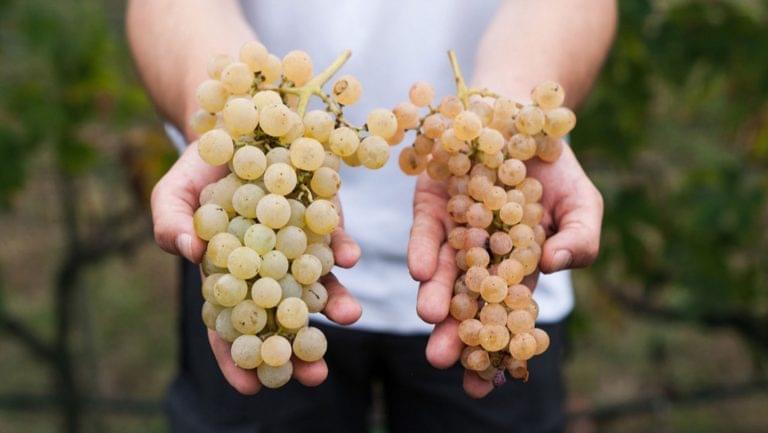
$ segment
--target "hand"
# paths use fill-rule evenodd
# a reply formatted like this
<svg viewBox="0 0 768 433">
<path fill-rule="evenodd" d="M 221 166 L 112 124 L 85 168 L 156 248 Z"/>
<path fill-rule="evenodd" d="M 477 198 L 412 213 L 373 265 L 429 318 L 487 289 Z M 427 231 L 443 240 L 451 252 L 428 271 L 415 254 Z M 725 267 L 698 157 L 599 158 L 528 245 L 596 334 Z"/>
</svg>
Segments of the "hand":
<svg viewBox="0 0 768 433">
<path fill-rule="evenodd" d="M 199 263 L 207 245 L 195 235 L 192 218 L 198 203 L 200 191 L 207 185 L 226 175 L 226 167 L 212 167 L 203 162 L 198 155 L 197 146 L 193 142 L 154 188 L 151 201 L 155 239 L 160 247 L 170 253 L 180 255 L 195 263 Z M 241 369 L 235 366 L 230 356 L 230 343 L 223 341 L 215 332 L 208 330 L 209 341 L 220 368 L 226 379 L 235 389 L 244 394 L 256 394 L 261 386 L 254 371 Z M 361 307 L 346 289 L 333 275 L 329 274 L 322 281 L 328 292 L 328 303 L 323 313 L 331 320 L 344 325 L 354 323 L 361 316 Z M 336 264 L 346 268 L 353 266 L 360 257 L 360 247 L 340 227 L 333 232 L 331 242 Z M 327 375 L 327 366 L 323 360 L 311 363 L 300 362 L 294 358 L 294 377 L 306 386 L 315 386 L 323 382 Z"/>
<path fill-rule="evenodd" d="M 453 225 L 446 211 L 448 196 L 443 183 L 435 181 L 422 174 L 418 180 L 414 198 L 414 219 L 408 250 L 408 264 L 412 277 L 421 282 L 417 302 L 417 310 L 420 317 L 427 322 L 436 324 L 426 348 L 427 360 L 437 368 L 448 368 L 456 363 L 463 347 L 457 332 L 458 322 L 449 315 L 449 307 L 458 270 L 455 264 L 455 253 L 446 241 L 446 234 Z M 550 164 L 535 160 L 527 162 L 528 175 L 536 178 L 543 184 L 544 192 L 542 199 L 545 215 L 542 224 L 547 230 L 549 237 L 543 247 L 540 269 L 546 273 L 590 265 L 598 255 L 603 207 L 602 197 L 582 169 L 569 146 L 565 146 L 562 156 L 554 163 Z M 464 372 L 464 389 L 471 397 L 480 398 L 492 391 L 492 384 L 481 379 L 473 372 Z M 531 288 L 535 287 L 535 275 L 523 282 Z"/>
</svg>

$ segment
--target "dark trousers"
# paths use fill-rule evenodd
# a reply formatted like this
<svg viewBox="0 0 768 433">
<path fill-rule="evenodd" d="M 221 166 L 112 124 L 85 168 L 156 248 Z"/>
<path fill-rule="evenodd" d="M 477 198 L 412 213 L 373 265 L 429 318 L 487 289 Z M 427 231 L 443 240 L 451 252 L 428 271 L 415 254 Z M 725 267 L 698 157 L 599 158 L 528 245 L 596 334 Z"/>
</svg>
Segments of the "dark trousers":
<svg viewBox="0 0 768 433">
<path fill-rule="evenodd" d="M 480 401 L 466 397 L 462 388 L 462 368 L 458 365 L 446 370 L 438 370 L 430 366 L 424 357 L 427 335 L 399 335 L 362 331 L 319 325 L 327 335 L 329 376 L 326 382 L 315 388 L 305 387 L 293 381 L 279 390 L 264 389 L 256 396 L 242 396 L 229 386 L 219 371 L 211 353 L 199 315 L 201 303 L 197 269 L 186 264 L 183 277 L 181 372 L 169 391 L 169 411 L 172 430 L 179 433 L 346 432 L 370 432 L 374 383 L 379 385 L 386 432 L 450 433 L 487 432 L 559 432 L 564 430 L 564 392 L 561 373 L 564 332 L 562 324 L 540 325 L 551 335 L 551 346 L 547 353 L 530 361 L 531 378 L 527 383 L 509 382 Z"/>
</svg>

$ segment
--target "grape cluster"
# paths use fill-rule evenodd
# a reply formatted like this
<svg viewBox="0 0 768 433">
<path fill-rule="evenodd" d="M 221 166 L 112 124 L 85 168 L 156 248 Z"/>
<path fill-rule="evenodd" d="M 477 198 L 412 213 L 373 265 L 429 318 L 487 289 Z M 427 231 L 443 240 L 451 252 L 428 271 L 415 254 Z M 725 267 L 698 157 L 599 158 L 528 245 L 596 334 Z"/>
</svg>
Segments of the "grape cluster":
<svg viewBox="0 0 768 433">
<path fill-rule="evenodd" d="M 540 200 L 543 192 L 541 182 L 527 175 L 526 161 L 536 157 L 546 162 L 555 162 L 563 150 L 562 138 L 575 126 L 576 117 L 570 109 L 561 106 L 565 96 L 563 88 L 555 82 L 544 82 L 536 86 L 531 93 L 532 104 L 524 105 L 486 90 L 466 87 L 454 54 L 449 52 L 457 85 L 457 95 L 446 96 L 434 107 L 434 89 L 426 82 L 417 82 L 410 88 L 409 101 L 401 103 L 393 109 L 402 131 L 415 130 L 417 134 L 412 146 L 404 148 L 399 155 L 400 168 L 407 174 L 415 175 L 425 172 L 431 178 L 445 183 L 450 196 L 446 210 L 454 225 L 448 235 L 448 242 L 456 251 L 456 263 L 462 273 L 455 283 L 449 311 L 452 317 L 459 321 L 458 336 L 465 346 L 460 358 L 462 365 L 486 380 L 503 381 L 505 368 L 513 378 L 528 380 L 527 360 L 548 350 L 549 338 L 546 332 L 535 327 L 539 307 L 532 298 L 531 278 L 525 279 L 537 270 L 546 233 L 541 224 L 544 213 Z"/>
<path fill-rule="evenodd" d="M 292 356 L 306 362 L 319 361 L 326 352 L 327 342 L 321 330 L 308 325 L 309 314 L 320 312 L 326 307 L 328 293 L 321 280 L 334 267 L 334 255 L 330 246 L 331 234 L 339 224 L 340 216 L 336 196 L 342 182 L 338 172 L 342 162 L 374 169 L 382 167 L 390 156 L 388 141 L 398 129 L 395 115 L 389 109 L 372 110 L 364 127 L 354 127 L 343 117 L 343 107 L 357 102 L 362 92 L 361 83 L 353 76 L 342 76 L 335 81 L 329 95 L 322 88 L 351 55 L 347 50 L 326 70 L 314 77 L 311 57 L 303 51 L 292 51 L 281 60 L 256 41 L 241 47 L 238 61 L 226 55 L 213 56 L 208 66 L 209 79 L 198 86 L 197 98 L 200 108 L 191 118 L 191 127 L 200 136 L 196 143 L 201 159 L 213 166 L 227 165 L 231 173 L 202 189 L 193 221 L 196 234 L 208 243 L 202 262 L 204 275 L 202 319 L 206 326 L 231 344 L 231 355 L 237 367 L 255 370 L 263 385 L 274 389 L 288 383 L 293 371 Z M 326 109 L 307 111 L 309 99 L 314 96 L 322 100 Z"/>
</svg>

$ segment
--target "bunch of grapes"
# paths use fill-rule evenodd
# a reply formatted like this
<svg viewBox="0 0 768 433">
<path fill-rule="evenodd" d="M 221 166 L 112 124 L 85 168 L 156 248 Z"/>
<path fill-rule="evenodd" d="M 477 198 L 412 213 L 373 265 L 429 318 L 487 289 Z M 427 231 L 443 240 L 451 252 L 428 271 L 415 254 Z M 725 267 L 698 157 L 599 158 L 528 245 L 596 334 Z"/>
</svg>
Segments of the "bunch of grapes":
<svg viewBox="0 0 768 433">
<path fill-rule="evenodd" d="M 523 105 L 483 89 L 466 88 L 453 51 L 449 53 L 457 85 L 457 94 L 444 97 L 437 106 L 433 106 L 434 92 L 429 83 L 417 82 L 410 88 L 409 101 L 401 103 L 393 109 L 401 129 L 417 131 L 413 145 L 402 150 L 399 157 L 400 168 L 407 174 L 416 175 L 425 171 L 432 179 L 445 182 L 450 197 L 446 210 L 455 225 L 448 234 L 448 242 L 456 251 L 456 263 L 462 273 L 455 283 L 449 312 L 459 323 L 458 336 L 466 346 L 461 355 L 461 364 L 486 380 L 503 382 L 505 368 L 513 378 L 528 380 L 527 360 L 548 350 L 549 338 L 546 332 L 535 327 L 539 307 L 532 298 L 533 275 L 537 269 L 546 235 L 541 223 L 545 210 L 539 202 L 543 192 L 541 182 L 527 175 L 526 161 L 536 157 L 547 162 L 555 162 L 563 150 L 562 138 L 575 126 L 575 113 L 561 105 L 565 96 L 561 85 L 545 81 L 532 89 L 532 104 Z"/>
<path fill-rule="evenodd" d="M 339 226 L 340 216 L 336 196 L 341 184 L 339 169 L 342 162 L 374 169 L 382 167 L 389 157 L 388 141 L 398 130 L 396 118 L 390 110 L 378 109 L 370 113 L 363 127 L 354 127 L 343 117 L 343 107 L 357 102 L 362 90 L 360 82 L 353 76 L 341 76 L 333 85 L 330 94 L 322 90 L 325 84 L 351 55 L 347 50 L 326 70 L 314 77 L 311 57 L 303 51 L 291 51 L 281 61 L 258 42 L 249 42 L 240 49 L 238 61 L 226 55 L 213 56 L 208 66 L 209 79 L 200 84 L 196 96 L 201 109 L 191 118 L 192 129 L 200 136 L 197 142 L 200 157 L 212 166 L 226 165 L 231 173 L 202 189 L 194 219 L 194 228 L 199 237 L 208 242 L 202 263 L 204 273 L 202 318 L 206 326 L 231 344 L 231 356 L 237 367 L 255 370 L 262 384 L 273 389 L 289 382 L 293 369 L 292 357 L 308 362 L 319 361 L 326 353 L 327 341 L 321 330 L 308 325 L 309 314 L 323 311 L 329 296 L 321 280 L 334 267 L 334 255 L 330 247 L 331 233 Z M 319 97 L 326 109 L 306 111 L 311 96 Z"/>
</svg>

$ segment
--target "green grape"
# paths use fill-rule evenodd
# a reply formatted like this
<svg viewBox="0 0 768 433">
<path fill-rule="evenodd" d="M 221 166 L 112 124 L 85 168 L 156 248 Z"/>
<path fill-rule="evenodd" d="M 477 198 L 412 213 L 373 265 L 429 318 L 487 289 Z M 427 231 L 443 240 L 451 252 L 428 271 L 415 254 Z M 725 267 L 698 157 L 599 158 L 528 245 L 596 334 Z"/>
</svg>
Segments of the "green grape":
<svg viewBox="0 0 768 433">
<path fill-rule="evenodd" d="M 333 130 L 329 136 L 329 145 L 330 149 L 333 153 L 342 157 L 346 157 L 355 154 L 360 144 L 360 140 L 357 132 L 350 128 L 342 126 Z"/>
<path fill-rule="evenodd" d="M 305 254 L 294 259 L 291 265 L 291 273 L 298 282 L 304 285 L 310 284 L 318 280 L 321 275 L 322 269 L 322 265 L 319 259 L 313 255 Z"/>
<path fill-rule="evenodd" d="M 260 200 L 265 196 L 265 192 L 257 185 L 248 183 L 241 186 L 235 191 L 232 197 L 232 203 L 233 207 L 238 214 L 247 218 L 256 218 L 257 214 L 257 207 Z"/>
<path fill-rule="evenodd" d="M 280 96 L 278 92 L 271 90 L 263 90 L 256 92 L 252 98 L 252 102 L 259 111 L 270 105 L 278 105 L 283 104 L 282 98 Z"/>
<path fill-rule="evenodd" d="M 565 96 L 564 89 L 557 83 L 550 81 L 545 81 L 535 86 L 531 93 L 531 97 L 534 103 L 536 103 L 541 108 L 546 110 L 553 109 L 560 106 L 564 102 Z"/>
<path fill-rule="evenodd" d="M 341 180 L 338 172 L 328 167 L 321 167 L 314 172 L 310 182 L 310 187 L 316 196 L 324 198 L 331 198 L 337 193 L 341 185 Z"/>
<path fill-rule="evenodd" d="M 266 153 L 267 166 L 272 165 L 278 163 L 283 163 L 290 164 L 290 158 L 288 149 L 284 147 L 275 147 Z"/>
<path fill-rule="evenodd" d="M 214 265 L 210 259 L 207 253 L 203 255 L 201 263 L 201 270 L 203 274 L 207 276 L 212 275 L 218 273 L 226 273 L 227 269 Z"/>
<path fill-rule="evenodd" d="M 299 50 L 294 50 L 285 55 L 282 62 L 283 72 L 286 79 L 292 82 L 297 86 L 302 86 L 308 82 L 312 77 L 313 69 L 313 64 L 311 58 L 306 52 Z"/>
<path fill-rule="evenodd" d="M 368 130 L 371 135 L 378 136 L 387 139 L 393 136 L 396 132 L 398 128 L 397 118 L 391 110 L 381 108 L 372 110 L 367 116 L 366 123 Z"/>
<path fill-rule="evenodd" d="M 227 163 L 232 158 L 234 151 L 234 145 L 231 137 L 225 131 L 218 129 L 213 129 L 202 135 L 198 141 L 198 151 L 201 159 L 210 165 L 217 166 Z"/>
<path fill-rule="evenodd" d="M 263 361 L 266 364 L 274 367 L 282 365 L 290 361 L 292 350 L 290 342 L 285 337 L 278 335 L 272 335 L 264 340 L 261 347 L 261 353 Z"/>
<path fill-rule="evenodd" d="M 558 107 L 546 112 L 545 117 L 545 122 L 542 130 L 549 136 L 553 138 L 559 138 L 569 133 L 574 128 L 576 121 L 575 114 L 569 109 L 565 107 Z"/>
<path fill-rule="evenodd" d="M 234 276 L 242 280 L 250 279 L 256 276 L 258 272 L 261 263 L 261 259 L 258 253 L 252 249 L 247 247 L 240 247 L 233 250 L 229 255 L 227 261 L 229 272 Z"/>
<path fill-rule="evenodd" d="M 412 85 L 409 91 L 409 99 L 415 106 L 420 107 L 425 107 L 431 104 L 435 94 L 434 90 L 430 84 L 424 81 L 418 81 Z"/>
<path fill-rule="evenodd" d="M 245 134 L 252 133 L 258 124 L 258 112 L 250 99 L 244 98 L 235 98 L 228 101 L 221 113 L 224 126 L 232 136 L 237 137 Z"/>
<path fill-rule="evenodd" d="M 288 260 L 282 252 L 274 250 L 267 253 L 262 256 L 262 264 L 260 268 L 260 275 L 263 277 L 269 277 L 278 280 L 285 276 L 288 270 Z"/>
<path fill-rule="evenodd" d="M 215 113 L 222 110 L 227 100 L 228 94 L 227 90 L 221 82 L 216 80 L 206 80 L 200 84 L 196 91 L 196 98 L 199 105 L 202 109 L 210 113 Z"/>
<path fill-rule="evenodd" d="M 505 143 L 504 136 L 497 130 L 489 128 L 483 128 L 478 138 L 478 148 L 482 151 L 489 154 L 494 154 L 498 152 L 503 148 Z"/>
<path fill-rule="evenodd" d="M 220 312 L 215 321 L 215 330 L 219 337 L 225 341 L 232 342 L 241 335 L 234 327 L 231 318 L 232 308 L 223 308 Z"/>
<path fill-rule="evenodd" d="M 361 164 L 370 169 L 377 169 L 383 167 L 386 163 L 389 157 L 389 145 L 381 136 L 373 135 L 363 139 L 357 150 L 356 154 Z"/>
<path fill-rule="evenodd" d="M 215 204 L 205 204 L 196 210 L 193 217 L 193 224 L 197 236 L 204 240 L 209 240 L 218 233 L 225 232 L 229 223 L 228 215 L 223 208 Z"/>
<path fill-rule="evenodd" d="M 274 194 L 268 194 L 259 201 L 257 207 L 257 215 L 259 222 L 273 229 L 278 229 L 286 225 L 290 218 L 291 207 L 286 198 L 280 195 Z"/>
<path fill-rule="evenodd" d="M 254 335 L 241 335 L 233 341 L 230 353 L 235 365 L 244 369 L 253 369 L 258 367 L 262 363 L 261 352 L 261 348 L 262 342 L 260 338 Z"/>
<path fill-rule="evenodd" d="M 252 72 L 257 72 L 262 70 L 267 61 L 268 53 L 266 47 L 257 41 L 249 41 L 242 45 L 239 52 L 240 61 L 246 64 Z"/>
<path fill-rule="evenodd" d="M 264 174 L 264 184 L 269 192 L 283 196 L 291 193 L 297 184 L 297 176 L 295 170 L 289 165 L 285 163 L 277 163 L 268 166 Z"/>
<path fill-rule="evenodd" d="M 227 66 L 234 61 L 231 56 L 224 54 L 218 54 L 211 57 L 207 65 L 207 71 L 210 78 L 217 80 L 221 77 L 221 73 L 226 66 Z"/>
<path fill-rule="evenodd" d="M 216 125 L 217 120 L 216 115 L 209 113 L 204 110 L 197 110 L 191 117 L 189 122 L 192 129 L 196 134 L 200 135 L 213 129 Z"/>
<path fill-rule="evenodd" d="M 225 307 L 232 307 L 241 301 L 246 297 L 248 289 L 247 284 L 244 280 L 238 278 L 230 274 L 226 274 L 218 278 L 213 287 L 213 293 L 217 303 Z"/>
<path fill-rule="evenodd" d="M 327 349 L 327 341 L 325 336 L 319 328 L 307 326 L 300 329 L 297 333 L 293 343 L 293 351 L 296 357 L 306 362 L 312 362 L 320 360 L 325 354 Z"/>
<path fill-rule="evenodd" d="M 231 217 L 235 215 L 235 211 L 232 202 L 232 200 L 234 193 L 243 183 L 236 175 L 231 174 L 216 182 L 210 202 L 221 206 Z"/>
<path fill-rule="evenodd" d="M 280 388 L 290 381 L 293 371 L 293 365 L 291 362 L 287 362 L 282 365 L 275 367 L 269 365 L 265 363 L 263 363 L 257 367 L 257 376 L 259 380 L 265 387 L 273 389 Z"/>
<path fill-rule="evenodd" d="M 543 112 L 540 108 L 530 105 L 522 108 L 518 114 L 515 121 L 515 126 L 519 132 L 533 136 L 541 131 L 545 121 L 545 117 Z"/>
<path fill-rule="evenodd" d="M 326 142 L 328 139 L 331 132 L 334 128 L 334 119 L 329 112 L 321 110 L 313 110 L 306 113 L 303 120 L 304 126 L 306 129 L 306 137 L 313 138 L 321 142 Z"/>
<path fill-rule="evenodd" d="M 209 258 L 214 265 L 223 268 L 227 266 L 227 259 L 230 253 L 236 248 L 241 246 L 239 240 L 233 235 L 226 232 L 222 232 L 213 236 L 209 241 L 206 253 Z"/>
<path fill-rule="evenodd" d="M 252 249 L 261 255 L 264 255 L 274 248 L 276 241 L 276 236 L 274 231 L 270 228 L 262 224 L 257 223 L 250 226 L 243 237 L 244 245 Z"/>
<path fill-rule="evenodd" d="M 233 62 L 225 67 L 222 71 L 221 76 L 221 82 L 228 92 L 235 95 L 246 94 L 250 89 L 254 80 L 254 76 L 252 72 L 246 64 L 241 62 Z"/>
<path fill-rule="evenodd" d="M 281 285 L 282 293 L 281 300 L 292 297 L 300 298 L 302 293 L 302 286 L 295 279 L 291 274 L 287 274 L 277 282 Z"/>
<path fill-rule="evenodd" d="M 214 273 L 205 277 L 202 282 L 201 287 L 201 292 L 204 299 L 211 304 L 218 305 L 213 292 L 213 288 L 216 282 L 219 278 L 226 274 L 220 273 Z"/>
<path fill-rule="evenodd" d="M 233 170 L 238 177 L 248 180 L 255 180 L 262 176 L 266 168 L 267 162 L 266 157 L 262 150 L 254 146 L 247 145 L 238 149 L 234 154 L 232 161 L 232 166 Z"/>
<path fill-rule="evenodd" d="M 302 170 L 311 171 L 317 170 L 323 164 L 325 157 L 325 152 L 321 143 L 313 138 L 301 137 L 292 142 L 290 146 L 290 158 L 292 165 Z"/>
<path fill-rule="evenodd" d="M 288 133 L 292 125 L 291 118 L 292 120 L 291 110 L 283 104 L 275 104 L 264 107 L 260 111 L 260 115 L 259 124 L 264 133 L 273 137 L 279 137 Z"/>
<path fill-rule="evenodd" d="M 306 248 L 306 253 L 316 257 L 320 260 L 321 266 L 321 275 L 325 275 L 329 273 L 332 269 L 335 263 L 334 258 L 333 250 L 327 245 L 323 243 L 311 243 Z"/>
<path fill-rule="evenodd" d="M 331 233 L 339 225 L 339 215 L 336 207 L 331 201 L 320 199 L 311 203 L 307 208 L 305 214 L 305 222 L 310 230 L 318 234 L 323 235 Z"/>
<path fill-rule="evenodd" d="M 287 226 L 282 228 L 277 232 L 276 241 L 276 249 L 283 253 L 288 259 L 294 259 L 305 253 L 307 246 L 307 240 L 306 235 L 302 229 L 294 226 Z"/>
<path fill-rule="evenodd" d="M 275 84 L 280 78 L 282 74 L 282 63 L 280 59 L 275 55 L 269 54 L 265 64 L 261 71 L 264 78 L 264 83 L 268 85 L 271 84 Z"/>
<path fill-rule="evenodd" d="M 316 282 L 303 287 L 301 295 L 301 299 L 306 303 L 309 313 L 317 313 L 322 311 L 326 306 L 328 299 L 327 289 L 319 282 Z"/>
<path fill-rule="evenodd" d="M 254 224 L 254 220 L 246 218 L 241 216 L 237 216 L 230 221 L 228 227 L 227 232 L 232 234 L 236 236 L 241 243 L 244 243 L 245 234 L 250 227 Z"/>
<path fill-rule="evenodd" d="M 291 209 L 291 214 L 287 225 L 303 228 L 305 227 L 304 219 L 306 208 L 300 201 L 293 199 L 288 199 L 289 205 Z"/>
<path fill-rule="evenodd" d="M 223 309 L 223 307 L 219 306 L 207 301 L 203 303 L 201 314 L 203 322 L 207 328 L 216 331 L 216 321 L 218 316 Z"/>
<path fill-rule="evenodd" d="M 290 297 L 281 301 L 276 312 L 276 319 L 281 326 L 288 329 L 297 329 L 305 325 L 308 321 L 308 309 L 306 304 L 299 297 Z"/>
<path fill-rule="evenodd" d="M 459 113 L 453 120 L 453 128 L 455 136 L 460 140 L 468 141 L 477 138 L 480 134 L 483 125 L 481 119 L 474 112 L 465 110 Z"/>
<path fill-rule="evenodd" d="M 265 309 L 257 305 L 254 301 L 246 299 L 242 301 L 232 308 L 231 319 L 236 330 L 240 333 L 254 335 L 260 332 L 267 325 L 267 313 Z"/>
<path fill-rule="evenodd" d="M 267 277 L 262 277 L 254 282 L 251 289 L 251 298 L 256 305 L 262 308 L 273 308 L 280 302 L 282 295 L 282 290 L 279 284 L 275 279 Z"/>
<path fill-rule="evenodd" d="M 358 100 L 362 92 L 362 86 L 358 79 L 351 75 L 343 75 L 334 84 L 332 88 L 332 92 L 335 98 L 340 104 L 347 105 L 352 105 Z"/>
</svg>

